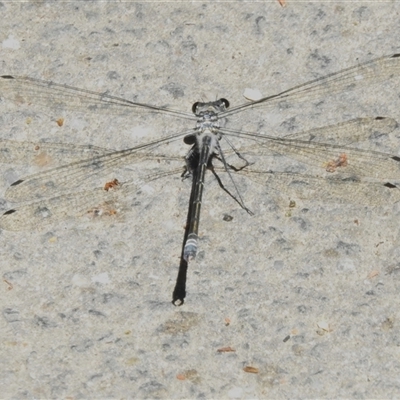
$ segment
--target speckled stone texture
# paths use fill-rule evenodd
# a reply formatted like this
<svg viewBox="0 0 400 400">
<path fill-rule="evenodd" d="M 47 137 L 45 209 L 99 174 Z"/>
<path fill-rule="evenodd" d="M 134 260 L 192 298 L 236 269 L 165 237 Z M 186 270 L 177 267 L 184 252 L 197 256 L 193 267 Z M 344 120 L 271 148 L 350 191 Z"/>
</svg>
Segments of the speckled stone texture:
<svg viewBox="0 0 400 400">
<path fill-rule="evenodd" d="M 189 267 L 186 303 L 180 308 L 170 304 L 180 255 L 191 182 L 178 174 L 149 183 L 132 192 L 120 217 L 88 220 L 68 219 L 57 224 L 19 232 L 0 231 L 1 315 L 0 397 L 7 399 L 109 399 L 113 398 L 162 399 L 397 398 L 400 391 L 399 277 L 399 208 L 395 203 L 376 206 L 331 203 L 314 198 L 307 201 L 272 191 L 238 177 L 239 190 L 254 216 L 247 215 L 219 186 L 210 173 L 207 179 L 200 228 L 200 247 L 197 259 Z M 1 2 L 0 74 L 26 75 L 188 112 L 195 101 L 208 101 L 225 96 L 233 106 L 245 102 L 245 88 L 254 89 L 266 96 L 355 64 L 400 51 L 400 8 L 397 2 L 287 2 L 285 9 L 276 1 L 254 2 L 171 2 L 153 3 L 117 2 Z M 24 141 L 40 141 L 125 149 L 176 132 L 191 131 L 193 122 L 151 115 L 109 115 L 68 110 L 58 113 L 42 104 L 24 104 L 3 99 L 0 105 L 0 138 Z M 237 128 L 280 136 L 365 116 L 388 116 L 400 121 L 399 78 L 360 91 L 332 96 L 329 101 L 305 102 L 289 108 L 271 107 L 251 127 L 239 118 Z M 26 165 L 0 164 L 0 199 L 12 181 L 41 170 L 41 162 Z M 189 147 L 178 141 L 167 148 L 183 158 Z M 390 151 L 398 156 L 399 129 L 391 134 Z M 3 199 L 0 204 L 3 213 L 10 207 Z M 148 172 L 158 171 L 153 159 Z M 131 171 L 129 165 L 122 172 L 128 177 Z"/>
</svg>

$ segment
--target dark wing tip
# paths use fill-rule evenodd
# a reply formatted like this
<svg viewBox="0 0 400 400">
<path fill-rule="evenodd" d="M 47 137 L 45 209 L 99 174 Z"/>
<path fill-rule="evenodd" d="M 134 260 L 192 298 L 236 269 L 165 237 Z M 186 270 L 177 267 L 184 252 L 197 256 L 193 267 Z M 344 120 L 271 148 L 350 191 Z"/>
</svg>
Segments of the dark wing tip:
<svg viewBox="0 0 400 400">
<path fill-rule="evenodd" d="M 9 186 L 16 186 L 22 183 L 23 182 L 25 181 L 23 180 L 18 180 L 16 181 Z"/>
<path fill-rule="evenodd" d="M 18 210 L 12 209 L 9 210 L 2 214 L 5 215 L 9 215 L 14 213 Z"/>
<path fill-rule="evenodd" d="M 1 78 L 6 79 L 16 79 L 12 76 L 10 75 L 2 75 L 1 77 L 0 75 Z"/>
</svg>

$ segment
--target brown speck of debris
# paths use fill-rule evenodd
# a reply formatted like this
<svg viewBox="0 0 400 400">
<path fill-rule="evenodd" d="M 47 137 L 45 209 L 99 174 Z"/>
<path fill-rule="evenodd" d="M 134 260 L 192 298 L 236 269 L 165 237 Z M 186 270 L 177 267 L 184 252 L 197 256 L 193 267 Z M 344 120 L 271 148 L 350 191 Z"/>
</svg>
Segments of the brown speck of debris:
<svg viewBox="0 0 400 400">
<path fill-rule="evenodd" d="M 343 153 L 339 155 L 339 156 L 336 160 L 332 160 L 325 164 L 326 170 L 327 172 L 331 172 L 331 173 L 335 172 L 338 167 L 344 167 L 348 165 L 348 159 L 347 154 Z"/>
<path fill-rule="evenodd" d="M 60 118 L 56 120 L 56 122 L 59 127 L 63 126 L 64 122 L 64 118 Z"/>
<path fill-rule="evenodd" d="M 377 270 L 373 270 L 368 274 L 367 278 L 370 279 L 371 279 L 379 275 L 379 271 Z"/>
<path fill-rule="evenodd" d="M 224 347 L 217 350 L 218 353 L 235 352 L 236 350 L 229 346 L 228 347 Z"/>
<path fill-rule="evenodd" d="M 8 286 L 7 290 L 12 290 L 13 288 L 12 282 L 11 284 L 8 280 L 4 279 L 3 280 Z"/>
<path fill-rule="evenodd" d="M 40 167 L 43 167 L 52 164 L 53 160 L 51 156 L 47 153 L 44 150 L 43 152 L 39 151 L 41 146 L 37 145 L 34 148 L 38 153 L 35 154 L 33 160 L 34 164 Z"/>
<path fill-rule="evenodd" d="M 259 373 L 259 369 L 255 367 L 249 366 L 247 366 L 243 368 L 243 370 L 244 372 L 256 374 Z"/>
<path fill-rule="evenodd" d="M 193 369 L 189 370 L 187 370 L 180 374 L 179 374 L 176 376 L 178 380 L 188 380 L 192 382 L 193 383 L 200 383 L 200 378 L 198 373 L 197 370 Z"/>
<path fill-rule="evenodd" d="M 88 210 L 87 213 L 91 218 L 96 218 L 106 216 L 114 216 L 118 214 L 118 210 L 117 210 L 112 202 L 104 202 L 104 203 L 98 206 Z"/>
<path fill-rule="evenodd" d="M 112 181 L 106 183 L 104 187 L 104 190 L 108 191 L 118 186 L 119 185 L 119 181 L 117 179 L 113 179 Z"/>
<path fill-rule="evenodd" d="M 160 328 L 161 332 L 167 334 L 176 335 L 184 333 L 189 331 L 200 323 L 200 318 L 199 314 L 192 312 L 179 312 L 175 314 L 174 318 L 166 321 Z"/>
</svg>

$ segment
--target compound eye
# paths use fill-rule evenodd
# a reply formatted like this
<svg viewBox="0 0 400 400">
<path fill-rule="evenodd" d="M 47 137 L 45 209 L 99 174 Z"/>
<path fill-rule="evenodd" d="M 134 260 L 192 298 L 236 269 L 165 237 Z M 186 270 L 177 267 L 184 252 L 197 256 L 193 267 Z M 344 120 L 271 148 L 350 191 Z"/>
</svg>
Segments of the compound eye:
<svg viewBox="0 0 400 400">
<path fill-rule="evenodd" d="M 196 111 L 199 104 L 199 102 L 195 102 L 192 106 L 192 110 L 193 114 L 196 114 Z"/>
<path fill-rule="evenodd" d="M 223 98 L 221 98 L 220 101 L 224 103 L 226 109 L 228 109 L 230 105 L 229 101 L 227 99 Z"/>
<path fill-rule="evenodd" d="M 190 135 L 186 135 L 183 139 L 184 143 L 188 145 L 192 145 L 195 144 L 196 140 L 196 138 L 194 134 L 188 134 Z"/>
</svg>

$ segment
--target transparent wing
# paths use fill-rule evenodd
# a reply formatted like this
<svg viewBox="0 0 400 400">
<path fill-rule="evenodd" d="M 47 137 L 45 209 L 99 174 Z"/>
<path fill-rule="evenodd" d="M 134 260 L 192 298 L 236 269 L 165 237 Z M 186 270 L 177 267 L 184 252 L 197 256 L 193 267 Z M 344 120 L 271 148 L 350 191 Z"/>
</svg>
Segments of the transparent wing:
<svg viewBox="0 0 400 400">
<path fill-rule="evenodd" d="M 330 179 L 307 175 L 281 172 L 268 172 L 251 169 L 247 169 L 239 172 L 238 173 L 265 187 L 268 192 L 271 190 L 280 198 L 284 197 L 288 199 L 297 199 L 305 201 L 317 201 L 332 204 L 348 204 L 373 206 L 392 205 L 400 200 L 400 191 L 397 186 L 374 182 L 361 182 L 352 180 Z"/>
<path fill-rule="evenodd" d="M 16 203 L 15 207 L 4 213 L 0 218 L 0 228 L 14 231 L 37 228 L 70 218 L 82 218 L 98 220 L 105 217 L 120 218 L 124 211 L 124 205 L 137 189 L 153 180 L 159 179 L 176 174 L 182 175 L 183 157 L 170 157 L 156 154 L 159 146 L 181 138 L 187 131 L 167 138 L 122 151 L 116 151 L 88 146 L 76 146 L 69 144 L 19 142 L 6 140 L 2 141 L 1 161 L 7 163 L 20 162 L 25 164 L 32 161 L 36 162 L 38 157 L 45 158 L 58 157 L 57 161 L 62 166 L 32 175 L 16 182 L 7 189 L 5 197 L 9 201 Z M 134 180 L 114 182 L 107 182 L 107 176 L 119 177 L 118 169 L 127 164 L 136 165 L 136 169 L 129 171 Z M 149 165 L 144 166 L 143 162 L 153 160 L 153 166 L 156 172 L 149 175 Z M 69 160 L 82 159 L 69 164 L 64 164 Z"/>
<path fill-rule="evenodd" d="M 77 145 L 58 143 L 34 142 L 28 142 L 16 141 L 4 139 L 0 139 L 0 163 L 9 164 L 17 164 L 36 165 L 41 167 L 48 166 L 52 166 L 68 164 L 77 161 L 103 155 L 111 152 L 114 150 L 88 145 Z"/>
<path fill-rule="evenodd" d="M 66 85 L 58 84 L 51 82 L 27 77 L 4 75 L 0 77 L 0 95 L 10 99 L 17 104 L 26 103 L 43 104 L 51 108 L 64 107 L 81 111 L 101 111 L 106 110 L 111 113 L 123 113 L 127 111 L 164 113 L 191 120 L 195 119 L 192 114 L 136 102 L 113 96 L 106 93 L 99 93 Z M 266 97 L 254 102 L 234 107 L 220 114 L 221 117 L 232 115 L 242 110 L 259 107 L 273 106 L 284 100 L 292 101 L 299 99 L 303 100 L 354 89 L 361 87 L 371 82 L 375 83 L 399 75 L 400 71 L 400 54 L 395 54 L 376 59 L 306 83 L 274 95 Z"/>
<path fill-rule="evenodd" d="M 283 136 L 284 139 L 326 143 L 328 145 L 347 145 L 354 144 L 356 147 L 359 143 L 370 140 L 375 135 L 387 135 L 398 127 L 397 121 L 392 118 L 386 117 L 366 117 L 362 118 L 358 118 L 337 124 L 316 128 L 309 130 Z M 250 142 L 262 142 L 264 138 L 270 139 L 274 137 L 260 133 L 241 132 L 224 128 L 219 129 L 228 136 L 248 139 Z"/>
<path fill-rule="evenodd" d="M 133 182 L 121 182 L 117 183 L 111 182 L 110 190 L 103 187 L 95 188 L 90 190 L 76 191 L 53 197 L 47 198 L 30 203 L 20 205 L 15 208 L 9 210 L 0 217 L 0 228 L 6 230 L 15 231 L 35 229 L 70 218 L 77 218 L 91 220 L 97 220 L 106 218 L 116 220 L 122 216 L 126 210 L 127 199 L 131 198 L 132 194 L 140 188 L 140 184 L 136 184 Z M 178 174 L 182 172 L 182 168 L 178 168 L 169 166 L 159 173 L 142 177 L 144 183 Z"/>
<path fill-rule="evenodd" d="M 370 83 L 375 83 L 389 79 L 400 74 L 400 53 L 375 59 L 371 61 L 333 73 L 321 78 L 313 80 L 277 94 L 263 98 L 257 101 L 232 108 L 221 114 L 221 117 L 228 116 L 236 113 L 241 110 L 259 107 L 266 107 L 273 106 L 284 100 L 290 101 L 312 99 L 327 95 L 356 89 L 364 86 Z"/>
<path fill-rule="evenodd" d="M 7 189 L 5 197 L 9 202 L 23 202 L 58 196 L 64 193 L 69 192 L 77 191 L 81 188 L 100 187 L 104 186 L 108 176 L 122 166 L 138 164 L 146 160 L 158 160 L 183 161 L 181 157 L 170 157 L 157 153 L 156 149 L 160 146 L 180 139 L 189 132 L 183 132 L 152 142 L 129 149 L 111 152 L 103 149 L 104 153 L 93 158 L 88 158 L 42 172 L 37 173 L 15 182 Z M 139 169 L 135 169 L 136 178 L 140 179 L 140 174 L 144 175 Z"/>
<path fill-rule="evenodd" d="M 104 93 L 98 93 L 93 91 L 77 88 L 67 85 L 27 77 L 19 76 L 4 75 L 0 77 L 0 96 L 7 98 L 18 104 L 37 104 L 44 105 L 51 108 L 66 108 L 76 110 L 80 112 L 102 112 L 106 111 L 109 113 L 123 114 L 127 112 L 142 113 L 163 113 L 169 115 L 174 115 L 181 118 L 195 120 L 194 115 L 178 111 L 140 103 L 117 97 Z"/>
<path fill-rule="evenodd" d="M 329 141 L 334 138 L 340 143 L 347 143 L 355 138 L 359 141 L 368 139 L 374 132 L 389 133 L 398 125 L 391 118 L 363 118 L 332 126 L 320 128 L 290 136 L 297 139 L 280 139 L 250 134 L 246 134 L 253 144 L 245 147 L 242 154 L 246 156 L 254 155 L 255 163 L 239 171 L 230 171 L 251 179 L 280 194 L 302 199 L 316 199 L 327 202 L 377 205 L 399 201 L 400 191 L 393 185 L 385 185 L 385 179 L 391 174 L 398 171 L 398 160 L 389 154 L 367 151 L 340 145 L 329 145 L 315 140 Z M 30 229 L 71 217 L 78 217 L 96 218 L 100 216 L 113 216 L 120 213 L 120 199 L 125 198 L 141 184 L 182 172 L 182 157 L 169 157 L 158 154 L 155 150 L 161 143 L 157 141 L 126 150 L 113 152 L 103 149 L 96 149 L 104 154 L 33 175 L 17 182 L 6 191 L 6 198 L 11 201 L 21 203 L 0 217 L 0 227 L 9 230 Z M 267 156 L 272 153 L 279 153 L 318 167 L 321 172 L 325 172 L 325 177 L 270 171 Z M 114 190 L 107 191 L 104 187 L 106 173 L 126 164 L 137 164 L 138 168 L 134 169 L 135 182 L 124 182 Z M 346 151 L 347 159 L 331 165 L 331 171 L 326 171 L 329 166 L 325 160 L 341 154 Z M 142 168 L 142 162 L 151 160 L 156 161 L 156 172 L 149 175 L 146 168 Z M 169 137 L 168 141 L 180 139 L 184 133 Z M 369 177 L 376 182 L 362 182 L 360 177 Z M 60 145 L 60 151 L 70 150 L 69 145 Z M 49 150 L 58 151 L 58 145 L 49 145 Z M 221 176 L 227 171 L 223 169 L 216 169 Z M 351 179 L 347 179 L 349 170 L 352 174 Z M 344 169 L 348 174 L 339 174 Z M 87 150 L 82 145 L 82 151 Z M 90 185 L 95 187 L 89 190 Z"/>
<path fill-rule="evenodd" d="M 320 142 L 328 144 L 345 145 L 358 144 L 358 143 L 370 140 L 375 135 L 386 135 L 388 134 L 398 127 L 397 121 L 392 118 L 384 117 L 366 117 L 364 118 L 359 118 L 342 123 L 325 127 L 312 129 L 307 131 L 288 135 L 285 136 L 285 139 L 315 142 Z"/>
<path fill-rule="evenodd" d="M 313 173 L 329 177 L 335 176 L 348 177 L 355 179 L 369 178 L 382 181 L 389 180 L 399 181 L 400 175 L 400 157 L 376 151 L 361 149 L 356 147 L 360 141 L 367 140 L 375 132 L 388 133 L 397 127 L 397 122 L 390 118 L 377 117 L 357 119 L 340 124 L 324 127 L 282 138 L 271 137 L 264 135 L 238 133 L 236 136 L 243 137 L 252 141 L 251 145 L 242 147 L 240 151 L 241 155 L 253 162 L 255 167 L 260 171 L 269 172 L 271 169 L 269 156 L 274 153 L 291 158 L 314 168 Z M 231 131 L 226 131 L 232 137 L 236 135 Z"/>
</svg>

